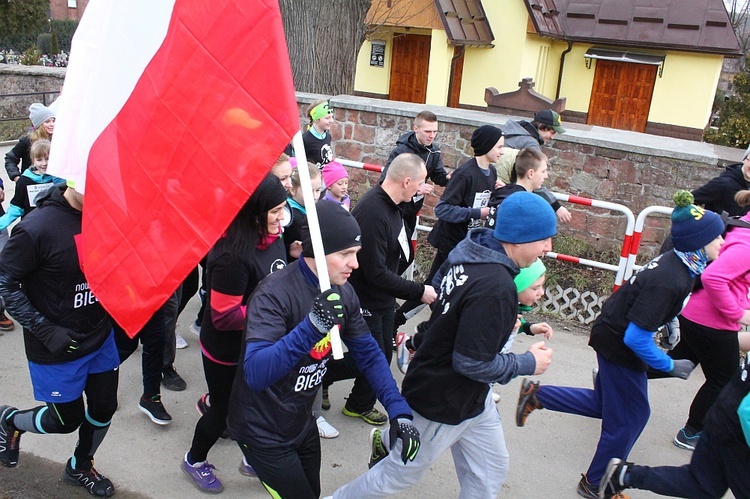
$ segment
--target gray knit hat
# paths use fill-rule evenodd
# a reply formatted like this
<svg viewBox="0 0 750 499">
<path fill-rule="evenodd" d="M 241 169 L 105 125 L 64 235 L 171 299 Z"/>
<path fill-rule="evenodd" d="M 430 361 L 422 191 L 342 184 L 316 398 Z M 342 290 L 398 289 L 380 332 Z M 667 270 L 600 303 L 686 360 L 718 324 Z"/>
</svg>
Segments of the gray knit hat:
<svg viewBox="0 0 750 499">
<path fill-rule="evenodd" d="M 55 118 L 55 113 L 49 108 L 40 103 L 32 103 L 29 108 L 29 119 L 31 120 L 33 128 L 36 129 L 40 126 L 46 121 L 51 118 Z"/>
</svg>

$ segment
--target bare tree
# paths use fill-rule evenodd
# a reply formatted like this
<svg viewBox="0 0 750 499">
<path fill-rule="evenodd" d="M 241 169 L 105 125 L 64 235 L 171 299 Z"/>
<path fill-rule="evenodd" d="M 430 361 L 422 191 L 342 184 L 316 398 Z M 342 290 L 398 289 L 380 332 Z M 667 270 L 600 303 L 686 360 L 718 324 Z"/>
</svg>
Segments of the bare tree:
<svg viewBox="0 0 750 499">
<path fill-rule="evenodd" d="M 729 14 L 731 23 L 739 40 L 741 49 L 744 54 L 748 54 L 750 47 L 750 0 L 724 0 Z"/>
<path fill-rule="evenodd" d="M 366 31 L 365 17 L 373 0 L 330 0 L 326 2 L 318 2 L 294 0 L 280 0 L 280 4 L 295 86 L 298 91 L 319 93 L 332 95 L 353 93 L 357 55 L 364 40 Z"/>
</svg>

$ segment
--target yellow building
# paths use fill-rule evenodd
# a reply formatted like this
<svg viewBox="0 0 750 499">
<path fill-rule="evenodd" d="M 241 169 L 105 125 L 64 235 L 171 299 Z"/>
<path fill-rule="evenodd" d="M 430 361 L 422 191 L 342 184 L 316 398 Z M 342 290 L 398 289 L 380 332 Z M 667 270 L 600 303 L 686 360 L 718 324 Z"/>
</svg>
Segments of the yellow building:
<svg viewBox="0 0 750 499">
<path fill-rule="evenodd" d="M 724 57 L 740 55 L 739 45 L 722 0 L 664 0 L 655 3 L 635 0 L 374 0 L 368 18 L 370 33 L 359 54 L 355 83 L 356 94 L 440 106 L 486 109 L 485 88 L 494 87 L 501 93 L 516 91 L 522 78 L 533 78 L 535 91 L 552 100 L 561 97 L 566 98 L 564 117 L 569 121 L 699 140 L 709 120 Z"/>
</svg>

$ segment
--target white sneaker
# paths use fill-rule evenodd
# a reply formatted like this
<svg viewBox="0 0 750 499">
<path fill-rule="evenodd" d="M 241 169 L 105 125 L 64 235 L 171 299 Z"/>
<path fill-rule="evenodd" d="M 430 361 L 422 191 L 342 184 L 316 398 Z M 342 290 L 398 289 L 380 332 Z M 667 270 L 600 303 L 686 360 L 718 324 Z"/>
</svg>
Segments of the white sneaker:
<svg viewBox="0 0 750 499">
<path fill-rule="evenodd" d="M 319 437 L 329 439 L 336 438 L 341 433 L 329 423 L 327 421 L 323 416 L 319 416 L 316 421 L 319 432 Z"/>
<path fill-rule="evenodd" d="M 179 332 L 175 332 L 176 338 L 176 348 L 179 349 L 183 349 L 188 347 L 189 345 L 187 341 L 184 338 Z"/>
<path fill-rule="evenodd" d="M 201 325 L 200 325 L 196 323 L 198 322 L 192 321 L 190 325 L 190 331 L 193 332 L 196 336 L 200 336 L 201 330 Z"/>
</svg>

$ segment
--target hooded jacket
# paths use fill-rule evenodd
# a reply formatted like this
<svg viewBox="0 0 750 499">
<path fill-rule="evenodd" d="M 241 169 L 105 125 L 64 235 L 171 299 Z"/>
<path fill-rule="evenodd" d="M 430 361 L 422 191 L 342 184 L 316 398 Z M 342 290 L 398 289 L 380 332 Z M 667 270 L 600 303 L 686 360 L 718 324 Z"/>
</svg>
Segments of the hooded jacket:
<svg viewBox="0 0 750 499">
<path fill-rule="evenodd" d="M 434 142 L 429 146 L 422 145 L 417 139 L 414 130 L 401 135 L 397 141 L 397 145 L 390 154 L 379 180 L 380 185 L 384 181 L 388 167 L 398 155 L 406 153 L 412 153 L 417 155 L 425 161 L 427 172 L 427 178 L 431 179 L 434 183 L 441 186 L 445 186 L 448 182 L 447 175 L 440 154 L 439 146 Z"/>
<path fill-rule="evenodd" d="M 17 225 L 3 251 L 0 261 L 0 295 L 4 298 L 8 312 L 22 325 L 27 358 L 31 361 L 42 364 L 52 364 L 68 362 L 84 356 L 99 348 L 111 332 L 112 326 L 108 315 L 91 291 L 79 261 L 75 238 L 81 231 L 82 212 L 70 206 L 63 194 L 67 187 L 63 185 L 53 187 L 37 199 L 37 208 Z M 53 354 L 48 348 L 39 326 L 46 322 L 81 333 L 78 349 L 74 352 Z"/>
<path fill-rule="evenodd" d="M 719 258 L 712 262 L 701 275 L 702 288 L 694 291 L 681 315 L 694 322 L 710 328 L 733 332 L 741 330 L 740 322 L 745 310 L 750 308 L 750 262 L 747 257 L 750 252 L 750 229 L 742 227 L 734 227 L 726 234 L 725 243 L 720 249 Z M 750 213 L 741 219 L 750 222 Z"/>
<path fill-rule="evenodd" d="M 512 332 L 517 318 L 517 294 L 514 279 L 519 270 L 515 263 L 507 256 L 501 244 L 489 229 L 480 228 L 471 231 L 455 248 L 441 268 L 442 279 L 428 329 L 410 365 L 402 386 L 402 392 L 410 406 L 418 413 L 432 421 L 456 425 L 481 413 L 489 390 L 489 384 L 494 382 L 505 384 L 517 376 L 534 374 L 536 364 L 533 354 L 500 353 Z M 445 403 L 435 404 L 437 398 Z"/>
<path fill-rule="evenodd" d="M 750 211 L 750 207 L 740 207 L 734 200 L 734 196 L 738 191 L 750 188 L 750 183 L 744 177 L 742 171 L 742 163 L 736 163 L 726 167 L 725 171 L 702 186 L 692 191 L 696 205 L 701 205 L 705 208 L 719 214 L 725 211 L 731 216 L 740 216 L 744 215 Z"/>
<path fill-rule="evenodd" d="M 534 148 L 539 149 L 544 143 L 537 130 L 529 121 L 520 121 L 508 120 L 503 126 L 505 141 L 504 145 L 513 149 Z"/>
</svg>

